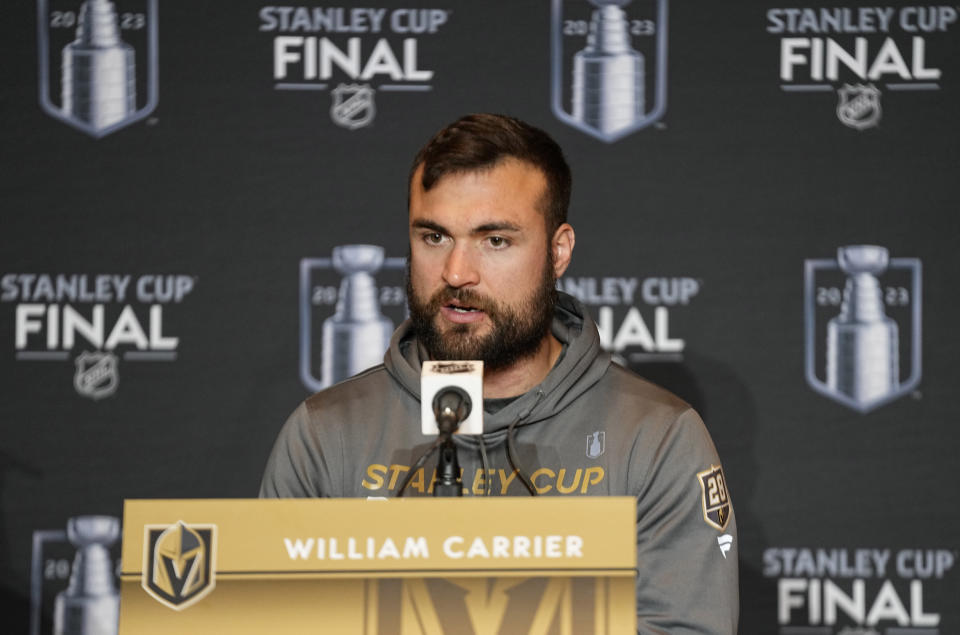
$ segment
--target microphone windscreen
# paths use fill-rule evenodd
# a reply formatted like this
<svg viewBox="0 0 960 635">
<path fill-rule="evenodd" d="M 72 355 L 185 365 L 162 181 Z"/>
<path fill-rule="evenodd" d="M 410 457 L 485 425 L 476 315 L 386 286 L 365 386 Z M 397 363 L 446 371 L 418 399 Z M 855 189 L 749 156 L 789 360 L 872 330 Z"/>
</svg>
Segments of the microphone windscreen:
<svg viewBox="0 0 960 635">
<path fill-rule="evenodd" d="M 482 389 L 483 361 L 429 361 L 423 363 L 421 377 L 421 430 L 424 435 L 438 435 L 437 416 L 434 409 L 434 401 L 445 389 L 454 388 L 463 391 L 472 405 L 467 416 L 460 425 L 456 433 L 473 434 L 481 434 L 483 430 L 483 393 Z"/>
<path fill-rule="evenodd" d="M 433 409 L 435 418 L 439 420 L 440 416 L 447 410 L 450 414 L 458 423 L 466 419 L 472 411 L 472 401 L 468 393 L 458 386 L 450 385 L 438 391 L 433 401 Z"/>
</svg>

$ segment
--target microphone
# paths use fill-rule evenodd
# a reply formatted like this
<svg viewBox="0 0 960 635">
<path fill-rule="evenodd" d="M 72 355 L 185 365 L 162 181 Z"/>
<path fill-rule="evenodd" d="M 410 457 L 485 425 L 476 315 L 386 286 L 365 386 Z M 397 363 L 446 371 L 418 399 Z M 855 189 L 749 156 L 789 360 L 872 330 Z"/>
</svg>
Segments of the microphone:
<svg viewBox="0 0 960 635">
<path fill-rule="evenodd" d="M 473 404 L 482 404 L 483 396 L 482 388 L 483 368 L 483 361 L 427 361 L 422 363 L 421 382 L 421 433 L 427 436 L 458 433 L 467 434 L 483 434 L 483 418 L 482 407 L 473 408 Z"/>
<path fill-rule="evenodd" d="M 422 453 L 408 472 L 397 492 L 396 497 L 403 496 L 414 474 L 424 466 L 428 458 L 435 452 L 439 452 L 433 496 L 462 496 L 462 486 L 456 446 L 453 440 L 454 433 L 483 434 L 483 408 L 473 408 L 473 404 L 482 404 L 483 361 L 427 361 L 422 364 L 420 400 L 421 404 L 421 431 L 424 436 L 438 435 L 436 441 Z"/>
<path fill-rule="evenodd" d="M 462 422 L 470 415 L 472 408 L 472 401 L 468 393 L 458 386 L 452 385 L 443 388 L 437 392 L 432 404 L 434 414 L 440 434 L 447 435 L 454 433 Z"/>
</svg>

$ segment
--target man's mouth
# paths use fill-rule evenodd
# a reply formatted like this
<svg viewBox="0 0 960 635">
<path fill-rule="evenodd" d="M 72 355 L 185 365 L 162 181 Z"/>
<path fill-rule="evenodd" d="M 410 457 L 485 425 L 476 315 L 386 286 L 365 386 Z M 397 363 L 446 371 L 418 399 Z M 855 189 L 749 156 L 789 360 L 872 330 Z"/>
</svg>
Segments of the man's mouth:
<svg viewBox="0 0 960 635">
<path fill-rule="evenodd" d="M 458 313 L 466 313 L 475 312 L 481 310 L 474 307 L 456 305 L 452 304 L 448 304 L 447 307 Z"/>
<path fill-rule="evenodd" d="M 449 320 L 458 323 L 465 323 L 472 322 L 481 318 L 484 314 L 483 309 L 460 302 L 456 300 L 452 300 L 441 306 L 441 314 Z"/>
<path fill-rule="evenodd" d="M 444 306 L 452 310 L 459 312 L 467 312 L 482 311 L 482 309 L 465 302 L 458 299 L 451 299 L 446 302 Z"/>
</svg>

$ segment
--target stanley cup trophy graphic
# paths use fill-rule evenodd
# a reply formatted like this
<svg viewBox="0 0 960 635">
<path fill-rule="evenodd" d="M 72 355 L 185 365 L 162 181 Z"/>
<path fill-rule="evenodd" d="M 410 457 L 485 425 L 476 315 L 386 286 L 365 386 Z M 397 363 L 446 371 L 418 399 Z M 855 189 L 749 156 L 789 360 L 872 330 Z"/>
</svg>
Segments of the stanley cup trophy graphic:
<svg viewBox="0 0 960 635">
<path fill-rule="evenodd" d="M 381 362 L 394 328 L 393 322 L 381 313 L 374 276 L 384 263 L 384 251 L 381 247 L 370 245 L 345 245 L 334 248 L 332 256 L 333 267 L 344 276 L 340 285 L 334 315 L 324 321 L 322 329 L 322 351 L 321 374 L 323 386 L 329 386 Z"/>
<path fill-rule="evenodd" d="M 135 110 L 135 56 L 133 47 L 122 41 L 114 5 L 108 0 L 87 0 L 80 9 L 76 39 L 65 47 L 62 54 L 62 107 L 66 115 L 86 123 L 98 131 L 127 119 Z"/>
<path fill-rule="evenodd" d="M 120 526 L 117 518 L 105 516 L 80 516 L 68 520 L 67 537 L 77 549 L 67 589 L 57 595 L 54 610 L 54 635 L 114 635 L 118 632 L 119 609 L 119 596 L 114 584 L 114 573 L 112 560 L 108 547 L 119 538 Z"/>
<path fill-rule="evenodd" d="M 877 276 L 886 271 L 889 263 L 888 250 L 882 247 L 869 245 L 859 245 L 838 248 L 838 265 L 847 274 L 840 314 L 829 321 L 827 329 L 827 383 L 830 388 L 860 403 L 866 403 L 885 397 L 899 386 L 899 341 L 897 324 L 885 315 L 882 292 Z"/>
<path fill-rule="evenodd" d="M 586 47 L 574 56 L 572 92 L 572 118 L 606 134 L 612 134 L 630 127 L 639 121 L 644 113 L 644 59 L 642 54 L 632 48 L 626 15 L 622 9 L 631 0 L 589 0 L 596 8 L 592 13 Z"/>
</svg>

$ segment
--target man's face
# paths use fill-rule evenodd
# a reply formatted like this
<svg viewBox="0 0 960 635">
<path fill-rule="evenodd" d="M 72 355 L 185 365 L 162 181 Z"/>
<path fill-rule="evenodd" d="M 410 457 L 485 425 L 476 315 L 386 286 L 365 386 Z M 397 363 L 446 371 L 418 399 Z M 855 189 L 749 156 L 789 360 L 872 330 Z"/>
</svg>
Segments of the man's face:
<svg viewBox="0 0 960 635">
<path fill-rule="evenodd" d="M 408 282 L 408 302 L 415 331 L 433 359 L 482 359 L 489 370 L 502 369 L 536 352 L 549 332 L 555 298 L 555 277 L 558 273 L 547 236 L 541 201 L 547 181 L 538 168 L 509 158 L 491 169 L 446 175 L 427 192 L 421 186 L 421 168 L 415 172 L 411 186 L 409 215 L 410 255 Z"/>
</svg>

